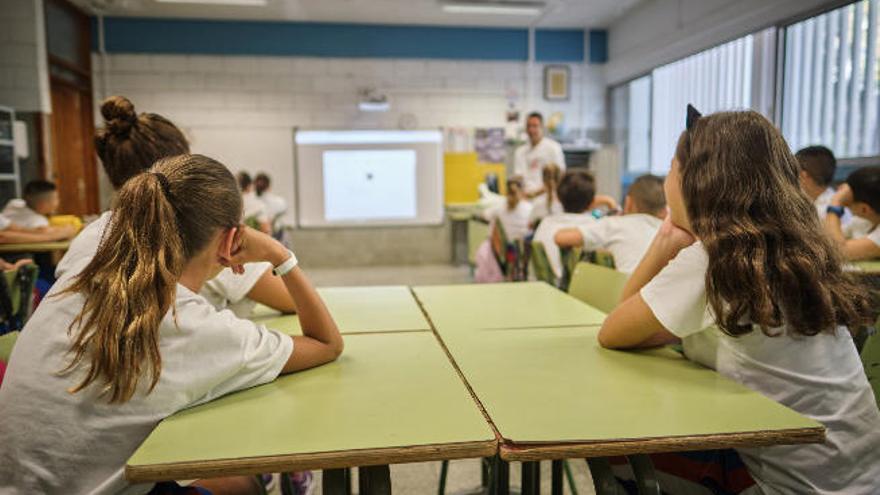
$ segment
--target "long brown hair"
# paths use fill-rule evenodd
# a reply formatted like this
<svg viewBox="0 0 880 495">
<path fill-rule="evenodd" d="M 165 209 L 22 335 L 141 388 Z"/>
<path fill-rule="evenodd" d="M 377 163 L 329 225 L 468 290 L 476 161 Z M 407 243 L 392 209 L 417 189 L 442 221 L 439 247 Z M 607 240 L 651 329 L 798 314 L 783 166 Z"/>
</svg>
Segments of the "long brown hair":
<svg viewBox="0 0 880 495">
<path fill-rule="evenodd" d="M 189 145 L 182 132 L 171 122 L 163 116 L 152 113 L 137 114 L 131 101 L 121 96 L 111 96 L 102 102 L 101 113 L 105 121 L 104 126 L 96 131 L 95 140 L 96 151 L 113 186 L 117 190 L 132 177 L 148 169 L 158 160 L 166 157 L 189 153 Z"/>
<path fill-rule="evenodd" d="M 814 206 L 799 185 L 799 165 L 779 131 L 756 111 L 718 113 L 700 118 L 691 129 L 682 134 L 675 153 L 680 166 L 681 188 L 691 227 L 706 249 L 709 261 L 705 280 L 708 300 L 721 330 L 733 336 L 748 334 L 756 324 L 766 335 L 775 336 L 783 324 L 793 333 L 811 336 L 824 331 L 833 332 L 837 325 L 853 326 L 869 322 L 870 306 L 869 291 L 843 270 L 843 259 L 839 250 L 823 232 Z"/>
<path fill-rule="evenodd" d="M 73 358 L 62 373 L 71 372 L 85 361 L 89 369 L 84 379 L 69 391 L 76 393 L 94 382 L 100 382 L 102 395 L 108 395 L 110 402 L 125 402 L 132 397 L 142 376 L 149 375 L 149 392 L 155 387 L 161 372 L 161 356 L 159 352 L 159 324 L 174 304 L 177 283 L 187 261 L 206 247 L 218 230 L 235 226 L 240 221 L 242 202 L 235 179 L 224 165 L 202 155 L 181 155 L 158 161 L 150 173 L 139 174 L 128 181 L 117 194 L 110 224 L 93 259 L 62 294 L 79 293 L 85 298 L 82 309 L 68 330 L 74 340 L 70 350 Z"/>
<path fill-rule="evenodd" d="M 557 194 L 557 188 L 558 188 L 561 176 L 561 169 L 557 164 L 552 163 L 543 167 L 542 172 L 542 179 L 546 193 L 547 198 L 547 207 L 548 215 L 552 210 L 552 206 Z"/>
</svg>

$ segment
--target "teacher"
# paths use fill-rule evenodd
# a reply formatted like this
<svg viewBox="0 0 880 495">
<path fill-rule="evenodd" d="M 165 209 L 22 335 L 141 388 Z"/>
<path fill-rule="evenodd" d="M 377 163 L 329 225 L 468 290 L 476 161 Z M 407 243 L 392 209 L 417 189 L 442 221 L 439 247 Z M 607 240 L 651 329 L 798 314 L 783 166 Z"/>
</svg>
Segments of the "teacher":
<svg viewBox="0 0 880 495">
<path fill-rule="evenodd" d="M 565 171 L 565 164 L 563 152 L 559 143 L 544 136 L 543 121 L 542 115 L 537 112 L 533 112 L 528 115 L 526 122 L 526 131 L 530 141 L 516 149 L 514 157 L 514 175 L 522 177 L 526 194 L 530 199 L 544 192 L 544 185 L 542 179 L 542 170 L 546 165 L 555 164 L 559 166 L 561 170 Z"/>
</svg>

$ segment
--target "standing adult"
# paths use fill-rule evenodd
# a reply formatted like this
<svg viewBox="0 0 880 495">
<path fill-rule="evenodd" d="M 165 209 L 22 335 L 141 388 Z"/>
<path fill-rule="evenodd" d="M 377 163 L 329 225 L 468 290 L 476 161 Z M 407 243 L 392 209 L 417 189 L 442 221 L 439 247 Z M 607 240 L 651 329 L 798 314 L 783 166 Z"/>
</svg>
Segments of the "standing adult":
<svg viewBox="0 0 880 495">
<path fill-rule="evenodd" d="M 532 112 L 527 117 L 526 126 L 529 142 L 521 146 L 516 150 L 514 158 L 514 174 L 523 178 L 525 194 L 530 198 L 534 197 L 544 192 L 544 184 L 542 178 L 542 172 L 544 167 L 551 164 L 556 164 L 563 172 L 565 168 L 565 161 L 563 152 L 560 144 L 552 139 L 544 136 L 544 124 L 542 115 L 537 112 Z"/>
</svg>

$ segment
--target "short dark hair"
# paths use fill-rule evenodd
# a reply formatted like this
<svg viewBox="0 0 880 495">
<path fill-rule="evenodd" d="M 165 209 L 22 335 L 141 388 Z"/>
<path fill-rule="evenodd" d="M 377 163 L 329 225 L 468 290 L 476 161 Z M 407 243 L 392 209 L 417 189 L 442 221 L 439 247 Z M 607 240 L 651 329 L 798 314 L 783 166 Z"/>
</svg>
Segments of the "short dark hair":
<svg viewBox="0 0 880 495">
<path fill-rule="evenodd" d="M 832 151 L 828 147 L 817 145 L 803 148 L 795 154 L 803 170 L 820 186 L 827 186 L 832 183 L 836 169 L 836 159 Z"/>
<path fill-rule="evenodd" d="M 880 213 L 880 166 L 871 166 L 861 168 L 853 172 L 847 177 L 846 181 L 853 193 L 853 197 L 854 201 L 863 202 L 870 206 L 875 212 Z"/>
<path fill-rule="evenodd" d="M 269 176 L 265 173 L 261 172 L 255 176 L 254 180 L 254 184 L 256 195 L 261 196 L 271 185 L 271 180 Z"/>
<path fill-rule="evenodd" d="M 23 192 L 23 196 L 26 202 L 30 205 L 35 201 L 39 201 L 42 197 L 57 190 L 56 186 L 53 182 L 42 180 L 32 180 L 25 185 Z"/>
<path fill-rule="evenodd" d="M 533 118 L 537 118 L 543 125 L 544 120 L 542 114 L 539 112 L 535 111 L 530 113 L 529 113 L 526 119 L 526 123 L 529 119 Z"/>
<path fill-rule="evenodd" d="M 663 184 L 663 179 L 654 175 L 647 174 L 638 177 L 631 185 L 628 191 L 628 195 L 631 196 L 636 205 L 637 209 L 642 213 L 655 214 L 666 207 L 666 201 Z"/>
<path fill-rule="evenodd" d="M 240 189 L 243 191 L 249 187 L 253 182 L 251 176 L 247 172 L 241 171 L 236 174 L 236 178 Z"/>
<path fill-rule="evenodd" d="M 557 191 L 558 196 L 565 212 L 570 213 L 581 213 L 587 210 L 595 196 L 595 180 L 591 173 L 584 170 L 572 170 L 566 172 L 560 181 Z"/>
</svg>

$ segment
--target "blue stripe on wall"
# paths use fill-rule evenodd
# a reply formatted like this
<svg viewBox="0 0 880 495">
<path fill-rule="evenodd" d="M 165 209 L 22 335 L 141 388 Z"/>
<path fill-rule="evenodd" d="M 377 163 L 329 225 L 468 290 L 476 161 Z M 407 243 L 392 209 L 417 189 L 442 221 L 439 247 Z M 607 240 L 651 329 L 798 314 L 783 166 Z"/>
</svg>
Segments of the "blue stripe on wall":
<svg viewBox="0 0 880 495">
<path fill-rule="evenodd" d="M 107 53 L 180 53 L 226 55 L 265 55 L 334 57 L 416 58 L 488 60 L 528 60 L 528 34 L 525 28 L 478 28 L 312 23 L 157 19 L 112 17 L 105 19 L 105 40 Z M 536 61 L 583 62 L 583 30 L 539 30 L 536 34 Z"/>
<path fill-rule="evenodd" d="M 608 36 L 606 30 L 589 30 L 589 62 L 594 64 L 605 63 L 608 61 Z"/>
</svg>

